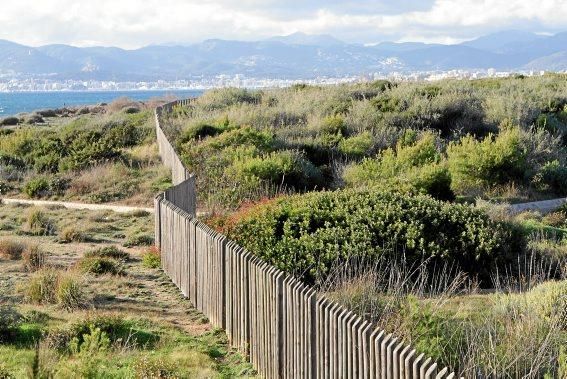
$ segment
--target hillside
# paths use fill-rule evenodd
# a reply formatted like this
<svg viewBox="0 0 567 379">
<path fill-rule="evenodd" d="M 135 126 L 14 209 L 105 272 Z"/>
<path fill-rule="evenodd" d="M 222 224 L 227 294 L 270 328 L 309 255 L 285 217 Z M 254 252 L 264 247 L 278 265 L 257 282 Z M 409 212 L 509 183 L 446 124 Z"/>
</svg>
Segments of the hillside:
<svg viewBox="0 0 567 379">
<path fill-rule="evenodd" d="M 343 42 L 327 35 L 319 36 L 300 33 L 257 41 L 240 41 L 213 39 L 190 45 L 149 46 L 134 50 L 106 47 L 79 48 L 65 45 L 49 45 L 35 48 L 16 44 L 8 41 L 0 41 L 0 73 L 16 76 L 57 79 L 130 81 L 187 79 L 222 75 L 242 75 L 255 78 L 306 79 L 323 76 L 337 77 L 378 72 L 387 73 L 394 71 L 408 72 L 422 70 L 486 69 L 517 70 L 523 69 L 556 70 L 563 68 L 567 33 L 561 33 L 551 36 L 542 36 L 526 32 L 508 31 L 481 37 L 475 40 L 453 45 L 387 42 L 368 46 Z"/>
</svg>

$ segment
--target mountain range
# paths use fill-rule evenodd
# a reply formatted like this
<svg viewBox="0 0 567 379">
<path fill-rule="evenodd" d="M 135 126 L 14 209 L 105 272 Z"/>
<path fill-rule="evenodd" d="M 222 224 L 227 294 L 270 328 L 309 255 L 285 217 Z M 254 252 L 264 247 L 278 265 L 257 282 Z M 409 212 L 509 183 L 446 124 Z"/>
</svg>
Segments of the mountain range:
<svg viewBox="0 0 567 379">
<path fill-rule="evenodd" d="M 305 79 L 321 76 L 337 77 L 377 72 L 450 70 L 454 69 L 545 70 L 562 71 L 567 69 L 567 32 L 546 36 L 523 31 L 510 30 L 492 34 L 459 44 L 449 45 L 417 43 L 400 43 L 388 42 L 371 45 L 346 43 L 328 35 L 310 35 L 299 33 L 257 41 L 237 41 L 214 39 L 190 45 L 153 45 L 134 50 L 128 50 L 112 47 L 89 47 L 81 48 L 65 45 L 49 45 L 38 47 L 29 47 L 0 39 L 0 75 L 11 77 L 92 80 L 139 81 L 184 79 L 210 77 L 222 74 L 231 75 L 240 74 L 255 78 Z"/>
</svg>

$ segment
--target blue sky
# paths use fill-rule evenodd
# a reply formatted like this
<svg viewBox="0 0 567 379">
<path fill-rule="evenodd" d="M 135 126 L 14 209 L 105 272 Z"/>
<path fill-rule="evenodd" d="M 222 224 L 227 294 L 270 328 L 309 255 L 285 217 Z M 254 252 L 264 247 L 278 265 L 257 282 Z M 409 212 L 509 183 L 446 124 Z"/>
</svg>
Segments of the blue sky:
<svg viewBox="0 0 567 379">
<path fill-rule="evenodd" d="M 212 38 L 255 40 L 302 31 L 311 34 L 330 34 L 347 42 L 374 43 L 385 41 L 415 41 L 449 43 L 458 42 L 500 30 L 517 29 L 543 33 L 553 33 L 567 30 L 567 0 L 360 0 L 356 1 L 290 0 L 286 1 L 264 0 L 100 0 L 94 1 L 72 0 L 18 0 L 4 3 L 0 12 L 0 38 L 35 46 L 54 43 L 61 43 L 83 46 L 101 45 L 134 48 L 150 44 L 169 43 L 190 43 Z"/>
</svg>

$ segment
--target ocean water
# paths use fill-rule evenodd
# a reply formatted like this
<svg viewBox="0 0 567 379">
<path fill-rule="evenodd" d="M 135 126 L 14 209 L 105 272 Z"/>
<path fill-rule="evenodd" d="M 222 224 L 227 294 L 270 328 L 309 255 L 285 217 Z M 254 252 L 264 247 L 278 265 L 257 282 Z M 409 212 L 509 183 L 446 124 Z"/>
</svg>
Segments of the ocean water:
<svg viewBox="0 0 567 379">
<path fill-rule="evenodd" d="M 55 92 L 22 92 L 0 93 L 0 118 L 24 112 L 31 112 L 35 110 L 46 109 L 60 108 L 64 106 L 71 106 L 88 105 L 100 103 L 109 103 L 118 98 L 125 97 L 135 100 L 143 101 L 158 97 L 171 96 L 179 98 L 187 98 L 201 95 L 203 91 L 191 90 L 178 90 L 156 91 L 89 91 L 73 92 L 69 91 Z"/>
</svg>

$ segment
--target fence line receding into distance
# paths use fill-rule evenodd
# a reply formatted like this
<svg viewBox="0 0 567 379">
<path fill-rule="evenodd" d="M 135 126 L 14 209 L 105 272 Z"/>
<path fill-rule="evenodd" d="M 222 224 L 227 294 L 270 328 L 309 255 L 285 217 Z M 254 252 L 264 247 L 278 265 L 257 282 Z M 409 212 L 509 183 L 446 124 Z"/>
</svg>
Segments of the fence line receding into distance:
<svg viewBox="0 0 567 379">
<path fill-rule="evenodd" d="M 455 374 L 437 364 L 408 345 L 323 296 L 298 280 L 268 264 L 196 219 L 196 196 L 195 179 L 184 166 L 162 128 L 163 114 L 171 111 L 177 106 L 188 106 L 190 99 L 170 103 L 156 109 L 156 130 L 160 154 L 165 165 L 171 169 L 174 186 L 155 198 L 155 223 L 156 244 L 160 249 L 163 269 L 192 304 L 209 318 L 212 324 L 225 330 L 231 345 L 245 354 L 261 376 L 268 378 L 409 378 L 413 379 L 454 378 Z"/>
</svg>

